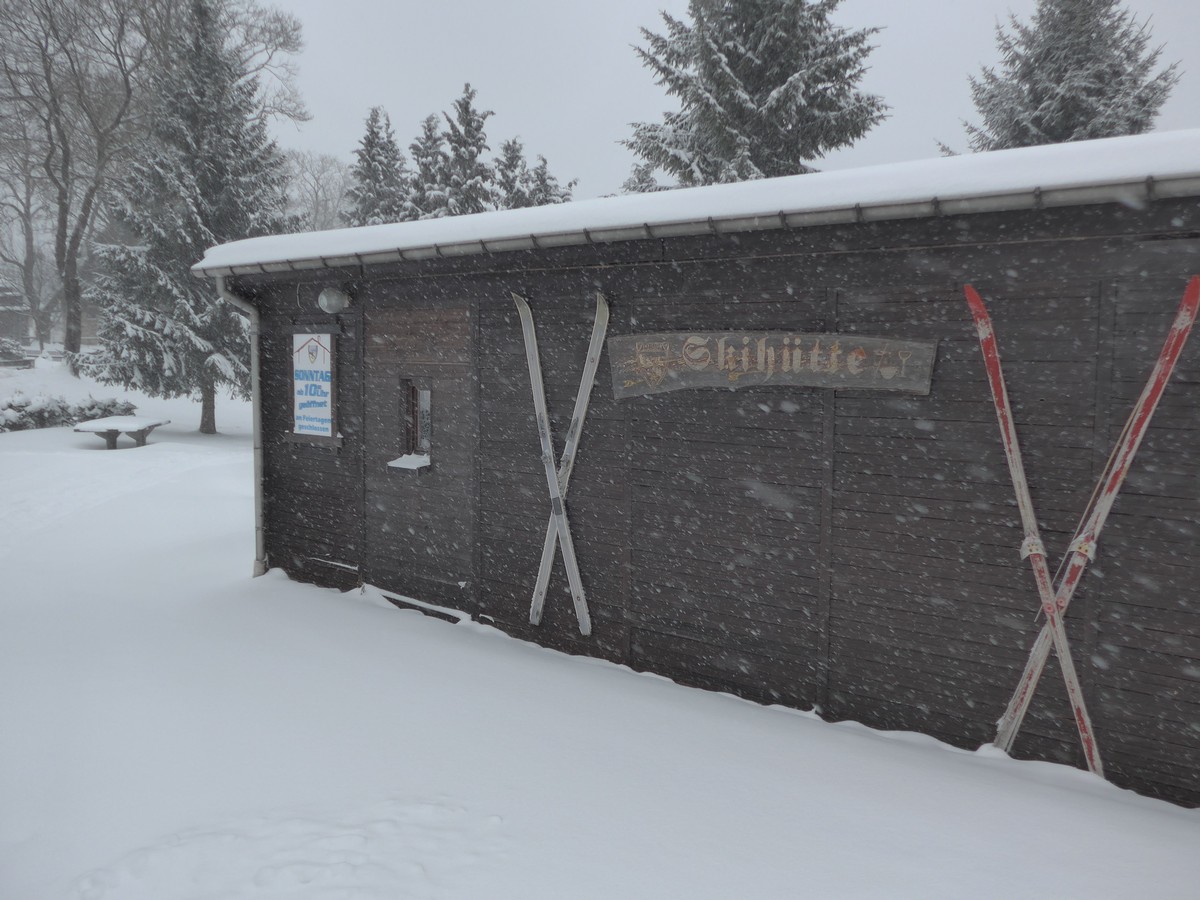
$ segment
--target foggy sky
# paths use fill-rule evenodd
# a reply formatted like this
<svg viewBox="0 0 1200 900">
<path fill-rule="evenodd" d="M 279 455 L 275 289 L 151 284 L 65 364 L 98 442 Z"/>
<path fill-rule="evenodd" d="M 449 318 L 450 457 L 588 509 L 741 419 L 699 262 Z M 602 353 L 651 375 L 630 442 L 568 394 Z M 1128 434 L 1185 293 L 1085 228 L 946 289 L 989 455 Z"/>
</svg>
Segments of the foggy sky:
<svg viewBox="0 0 1200 900">
<path fill-rule="evenodd" d="M 329 153 L 350 162 L 371 105 L 385 106 L 403 149 L 416 136 L 421 118 L 448 109 L 467 81 L 478 90 L 477 106 L 496 111 L 486 126 L 493 154 L 502 140 L 519 134 L 531 161 L 540 152 L 560 179 L 578 178 L 577 199 L 617 192 L 636 158 L 617 142 L 629 135 L 631 122 L 657 120 L 672 104 L 630 48 L 641 41 L 639 25 L 663 32 L 659 9 L 683 16 L 687 0 L 615 0 L 577 5 L 556 0 L 525 0 L 510 4 L 469 0 L 289 0 L 281 5 L 303 21 L 306 46 L 299 58 L 299 85 L 313 119 L 303 125 L 279 124 L 274 131 L 282 147 Z M 862 88 L 881 95 L 891 107 L 890 118 L 851 148 L 819 161 L 818 168 L 835 169 L 938 156 L 938 140 L 966 150 L 962 120 L 977 121 L 966 76 L 998 61 L 993 28 L 1011 12 L 1028 22 L 1035 0 L 846 0 L 836 14 L 841 25 L 881 28 Z M 1187 71 L 1200 46 L 1200 20 L 1194 0 L 1134 0 L 1125 4 L 1143 20 L 1150 16 L 1155 45 L 1165 44 L 1161 63 L 1183 60 L 1184 75 L 1156 124 L 1159 130 L 1200 127 L 1200 62 Z"/>
</svg>

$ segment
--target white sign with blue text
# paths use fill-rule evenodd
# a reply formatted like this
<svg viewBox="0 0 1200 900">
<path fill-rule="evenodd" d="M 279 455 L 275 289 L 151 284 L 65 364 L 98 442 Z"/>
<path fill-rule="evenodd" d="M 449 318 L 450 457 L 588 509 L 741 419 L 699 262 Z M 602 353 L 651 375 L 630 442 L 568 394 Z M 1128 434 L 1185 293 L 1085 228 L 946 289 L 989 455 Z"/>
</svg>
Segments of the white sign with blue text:
<svg viewBox="0 0 1200 900">
<path fill-rule="evenodd" d="M 334 437 L 332 349 L 333 345 L 333 334 L 295 334 L 293 360 L 294 406 L 294 434 L 321 437 Z"/>
</svg>

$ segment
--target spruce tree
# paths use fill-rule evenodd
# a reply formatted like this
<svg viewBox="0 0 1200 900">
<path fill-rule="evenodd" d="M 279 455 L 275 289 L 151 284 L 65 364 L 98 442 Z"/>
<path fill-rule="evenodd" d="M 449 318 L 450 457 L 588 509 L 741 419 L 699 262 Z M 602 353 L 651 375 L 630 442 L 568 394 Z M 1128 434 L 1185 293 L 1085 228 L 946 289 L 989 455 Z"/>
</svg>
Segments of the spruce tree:
<svg viewBox="0 0 1200 900">
<path fill-rule="evenodd" d="M 493 187 L 494 176 L 491 166 L 483 159 L 483 153 L 490 148 L 486 141 L 485 122 L 494 112 L 478 110 L 473 104 L 477 93 L 468 83 L 464 87 L 463 95 L 454 102 L 454 114 L 444 113 L 448 128 L 444 134 L 447 150 L 447 214 L 452 216 L 484 212 L 496 208 Z"/>
<path fill-rule="evenodd" d="M 439 218 L 448 215 L 448 162 L 443 135 L 440 129 L 440 121 L 436 114 L 432 114 L 422 121 L 422 132 L 409 147 L 414 168 L 411 176 L 405 212 L 406 219 Z"/>
<path fill-rule="evenodd" d="M 572 180 L 564 186 L 550 173 L 545 156 L 538 155 L 538 163 L 532 170 L 528 166 L 521 141 L 517 137 L 501 143 L 501 155 L 493 163 L 494 181 L 493 192 L 498 209 L 515 209 L 569 202 L 578 180 Z"/>
<path fill-rule="evenodd" d="M 373 225 L 401 221 L 409 217 L 406 193 L 409 181 L 404 158 L 399 148 L 387 113 L 380 106 L 372 107 L 367 119 L 365 132 L 355 153 L 356 161 L 351 168 L 352 184 L 346 196 L 351 209 L 343 215 L 345 223 L 352 226 Z"/>
<path fill-rule="evenodd" d="M 1162 48 L 1149 50 L 1151 35 L 1148 24 L 1139 24 L 1118 0 L 1039 0 L 1029 25 L 1010 15 L 1011 33 L 997 24 L 997 44 L 1001 56 L 1000 71 L 984 67 L 979 78 L 970 78 L 972 97 L 983 123 L 965 126 L 973 150 L 982 151 L 1065 142 L 1147 132 L 1179 77 L 1175 63 L 1153 75 Z"/>
<path fill-rule="evenodd" d="M 101 309 L 100 353 L 85 358 L 84 370 L 101 380 L 165 397 L 198 395 L 201 400 L 201 433 L 215 433 L 215 396 L 222 387 L 245 397 L 249 382 L 248 328 L 242 316 L 215 296 L 211 284 L 192 277 L 188 267 L 212 245 L 279 230 L 284 204 L 285 169 L 282 157 L 268 135 L 254 78 L 246 78 L 235 55 L 228 51 L 210 0 L 192 0 L 183 26 L 177 33 L 176 66 L 159 76 L 150 135 L 121 185 L 110 218 L 112 231 L 129 240 L 97 247 L 100 274 L 94 296 Z"/>
<path fill-rule="evenodd" d="M 447 128 L 440 130 L 438 117 L 432 114 L 423 121 L 420 135 L 409 146 L 414 169 L 409 178 L 405 218 L 426 219 L 477 213 L 499 209 L 514 209 L 569 201 L 577 181 L 573 179 L 564 186 L 550 172 L 545 158 L 539 155 L 537 166 L 529 167 L 522 142 L 518 137 L 502 142 L 499 156 L 490 161 L 483 157 L 488 148 L 485 125 L 492 112 L 478 110 L 474 104 L 476 91 L 467 84 L 461 97 L 453 103 L 453 112 L 442 113 Z"/>
<path fill-rule="evenodd" d="M 503 209 L 525 208 L 531 206 L 528 189 L 529 172 L 522 142 L 517 137 L 501 143 L 501 155 L 496 159 L 493 167 L 495 176 L 495 195 L 498 208 Z"/>
<path fill-rule="evenodd" d="M 578 181 L 573 179 L 564 186 L 559 183 L 556 177 L 549 172 L 547 159 L 539 154 L 537 165 L 528 173 L 527 190 L 531 207 L 558 204 L 569 202 L 572 197 L 572 192 Z"/>
<path fill-rule="evenodd" d="M 655 167 L 652 163 L 635 163 L 632 167 L 629 177 L 622 184 L 621 193 L 626 194 L 656 192 L 669 189 L 658 183 L 654 175 Z"/>
<path fill-rule="evenodd" d="M 668 32 L 663 36 L 642 28 L 647 48 L 634 48 L 662 86 L 680 101 L 680 111 L 665 113 L 662 123 L 635 123 L 632 138 L 623 143 L 648 163 L 672 175 L 683 185 L 720 183 L 811 172 L 810 163 L 832 150 L 850 145 L 885 117 L 886 107 L 879 97 L 858 91 L 875 29 L 850 30 L 836 25 L 829 18 L 841 0 L 689 0 L 689 23 L 662 13 Z"/>
</svg>

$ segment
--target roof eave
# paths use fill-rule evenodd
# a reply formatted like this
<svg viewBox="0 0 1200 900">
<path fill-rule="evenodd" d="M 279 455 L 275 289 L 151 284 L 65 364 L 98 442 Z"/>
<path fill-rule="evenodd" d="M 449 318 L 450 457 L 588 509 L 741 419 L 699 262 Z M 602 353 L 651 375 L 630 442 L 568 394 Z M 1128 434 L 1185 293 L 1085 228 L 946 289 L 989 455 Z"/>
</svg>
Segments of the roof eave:
<svg viewBox="0 0 1200 900">
<path fill-rule="evenodd" d="M 1022 191 L 886 204 L 848 206 L 676 221 L 470 240 L 458 243 L 408 247 L 362 254 L 323 256 L 221 267 L 207 267 L 202 261 L 191 268 L 196 277 L 237 276 L 371 266 L 430 259 L 533 250 L 644 239 L 730 234 L 831 225 L 1110 203 L 1141 207 L 1156 199 L 1200 196 L 1200 174 L 1157 180 L 1152 178 L 1042 190 L 1038 188 Z"/>
</svg>

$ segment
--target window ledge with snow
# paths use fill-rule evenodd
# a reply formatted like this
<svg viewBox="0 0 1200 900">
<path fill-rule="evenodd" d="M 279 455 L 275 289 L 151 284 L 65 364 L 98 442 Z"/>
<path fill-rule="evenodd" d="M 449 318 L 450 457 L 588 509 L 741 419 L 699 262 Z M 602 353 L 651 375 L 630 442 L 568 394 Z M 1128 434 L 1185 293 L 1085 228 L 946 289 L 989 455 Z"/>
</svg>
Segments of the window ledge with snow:
<svg viewBox="0 0 1200 900">
<path fill-rule="evenodd" d="M 387 467 L 394 468 L 412 470 L 417 470 L 431 466 L 431 459 L 429 454 L 407 454 L 387 463 Z"/>
</svg>

